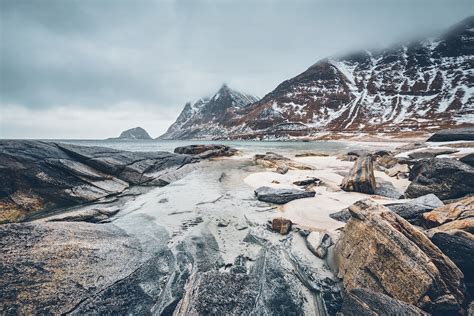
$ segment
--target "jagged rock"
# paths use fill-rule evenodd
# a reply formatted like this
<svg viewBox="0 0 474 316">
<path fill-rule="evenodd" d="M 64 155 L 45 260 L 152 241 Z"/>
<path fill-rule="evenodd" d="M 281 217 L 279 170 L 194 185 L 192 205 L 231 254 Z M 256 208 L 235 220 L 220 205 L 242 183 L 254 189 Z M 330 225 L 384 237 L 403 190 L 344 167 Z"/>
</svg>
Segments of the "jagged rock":
<svg viewBox="0 0 474 316">
<path fill-rule="evenodd" d="M 460 161 L 469 165 L 472 167 L 474 167 L 474 153 L 473 153 L 466 155 L 459 159 Z"/>
<path fill-rule="evenodd" d="M 456 141 L 473 141 L 474 139 L 474 130 L 473 126 L 468 128 L 454 129 L 450 129 L 444 130 L 437 132 L 430 137 L 427 141 L 435 142 Z"/>
<path fill-rule="evenodd" d="M 148 133 L 143 128 L 139 127 L 135 127 L 122 132 L 119 137 L 115 138 L 111 138 L 110 140 L 150 140 L 152 139 Z"/>
<path fill-rule="evenodd" d="M 455 220 L 436 227 L 435 229 L 438 231 L 443 231 L 460 230 L 468 232 L 472 234 L 474 234 L 474 220 L 473 216 L 468 218 Z"/>
<path fill-rule="evenodd" d="M 389 169 L 397 165 L 398 163 L 398 159 L 392 156 L 386 155 L 385 156 L 377 157 L 376 160 L 377 165 L 382 167 L 385 169 Z"/>
<path fill-rule="evenodd" d="M 347 153 L 347 155 L 350 155 L 358 157 L 363 157 L 368 155 L 372 155 L 371 154 L 368 150 L 352 150 Z"/>
<path fill-rule="evenodd" d="M 474 316 L 474 301 L 471 301 L 467 308 L 467 316 Z"/>
<path fill-rule="evenodd" d="M 273 203 L 278 204 L 284 204 L 293 200 L 302 198 L 315 197 L 315 191 L 305 191 L 294 189 L 280 189 L 272 188 L 264 186 L 259 188 L 255 190 L 255 194 L 258 200 L 265 202 Z"/>
<path fill-rule="evenodd" d="M 354 165 L 347 175 L 342 180 L 341 188 L 346 191 L 352 191 L 370 194 L 374 194 L 376 190 L 376 183 L 374 175 L 372 160 L 371 156 L 363 156 L 358 158 Z"/>
<path fill-rule="evenodd" d="M 416 306 L 430 313 L 445 312 L 456 312 L 460 310 L 464 299 L 463 275 L 453 262 L 446 256 L 422 233 L 402 218 L 383 206 L 369 200 L 356 202 L 350 208 L 351 218 L 344 228 L 341 236 L 336 243 L 335 250 L 339 270 L 338 274 L 343 280 L 346 290 L 361 288 L 371 291 L 386 294 L 394 298 Z"/>
<path fill-rule="evenodd" d="M 272 221 L 272 230 L 281 234 L 284 235 L 288 234 L 291 230 L 292 226 L 292 222 L 290 220 L 280 217 L 276 218 L 273 218 Z"/>
<path fill-rule="evenodd" d="M 411 169 L 409 178 L 412 182 L 405 191 L 405 196 L 409 198 L 413 198 L 432 193 L 438 196 L 442 200 L 459 198 L 474 193 L 474 168 L 455 159 L 445 158 L 436 158 L 428 160 L 423 160 L 416 163 Z"/>
<path fill-rule="evenodd" d="M 197 160 L 191 157 L 164 152 L 129 152 L 100 147 L 88 147 L 38 141 L 12 141 L 2 140 L 0 144 L 0 223 L 17 221 L 26 219 L 30 215 L 40 212 L 47 212 L 56 208 L 70 206 L 85 202 L 89 202 L 119 194 L 132 185 L 165 185 L 186 173 L 189 169 L 186 165 Z"/>
<path fill-rule="evenodd" d="M 424 150 L 420 151 L 416 151 L 409 154 L 407 155 L 412 159 L 428 159 L 433 158 L 440 155 L 444 155 L 451 154 L 459 152 L 459 150 L 453 149 L 435 149 L 431 148 Z"/>
<path fill-rule="evenodd" d="M 369 316 L 382 315 L 419 315 L 428 316 L 429 314 L 415 306 L 393 298 L 381 293 L 374 292 L 359 288 L 353 288 L 344 297 L 342 307 L 340 313 L 345 316 L 356 315 L 365 315 Z"/>
<path fill-rule="evenodd" d="M 274 153 L 270 152 L 265 153 L 267 154 L 258 154 L 253 157 L 253 160 L 255 164 L 262 166 L 266 168 L 276 168 L 274 169 L 282 168 L 282 170 L 286 169 L 295 170 L 313 170 L 313 167 L 290 159 L 279 154 Z"/>
<path fill-rule="evenodd" d="M 442 201 L 434 194 L 428 194 L 409 201 L 402 203 L 390 204 L 386 205 L 388 208 L 411 223 L 414 224 L 420 224 L 423 213 L 430 211 L 436 208 L 444 205 Z"/>
<path fill-rule="evenodd" d="M 244 274 L 248 272 L 247 271 L 246 265 L 247 259 L 242 255 L 238 255 L 240 256 L 237 256 L 230 270 L 230 273 L 235 273 L 233 274 L 242 273 Z"/>
<path fill-rule="evenodd" d="M 425 147 L 428 146 L 424 143 L 416 142 L 412 142 L 414 143 L 409 143 L 405 145 L 400 146 L 395 149 L 400 152 L 401 152 L 413 150 Z"/>
<path fill-rule="evenodd" d="M 199 158 L 204 159 L 210 158 L 227 156 L 231 156 L 237 153 L 237 150 L 229 146 L 225 145 L 187 145 L 189 146 L 178 147 L 174 149 L 174 153 L 180 154 L 193 155 Z"/>
<path fill-rule="evenodd" d="M 114 208 L 110 209 L 104 208 L 95 208 L 91 209 L 74 211 L 52 216 L 46 218 L 46 221 L 53 222 L 59 221 L 64 222 L 80 222 L 99 223 L 107 220 L 118 213 L 120 209 Z"/>
<path fill-rule="evenodd" d="M 457 265 L 464 275 L 464 280 L 471 296 L 474 295 L 474 234 L 459 230 L 452 230 L 444 232 L 434 229 L 429 232 L 431 241 L 446 255 Z"/>
<path fill-rule="evenodd" d="M 398 164 L 397 162 L 397 164 L 390 168 L 386 170 L 385 171 L 386 174 L 391 177 L 395 177 L 398 176 L 399 173 L 408 173 L 410 170 L 407 164 Z"/>
<path fill-rule="evenodd" d="M 307 246 L 310 251 L 315 255 L 320 258 L 323 259 L 325 258 L 328 252 L 328 248 L 332 246 L 334 244 L 332 239 L 330 235 L 326 233 L 322 234 L 317 232 L 312 232 L 307 236 L 306 240 Z"/>
<path fill-rule="evenodd" d="M 382 178 L 376 178 L 376 187 L 375 194 L 378 195 L 394 199 L 398 199 L 403 195 L 393 184 L 393 183 Z"/>
<path fill-rule="evenodd" d="M 373 151 L 373 156 L 378 157 L 390 156 L 393 154 L 390 151 L 386 150 L 378 150 L 374 152 Z"/>
<path fill-rule="evenodd" d="M 471 196 L 454 203 L 449 204 L 440 206 L 429 212 L 423 213 L 423 226 L 430 228 L 442 225 L 448 222 L 470 218 L 474 218 L 474 197 Z"/>
</svg>

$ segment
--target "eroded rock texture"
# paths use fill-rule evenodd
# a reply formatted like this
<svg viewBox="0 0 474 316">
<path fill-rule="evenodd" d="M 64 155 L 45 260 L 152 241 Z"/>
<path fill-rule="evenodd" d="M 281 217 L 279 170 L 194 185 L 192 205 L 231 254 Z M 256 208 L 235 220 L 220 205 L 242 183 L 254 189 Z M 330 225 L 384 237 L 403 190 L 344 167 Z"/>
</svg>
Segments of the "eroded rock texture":
<svg viewBox="0 0 474 316">
<path fill-rule="evenodd" d="M 335 250 L 338 260 L 339 274 L 347 291 L 358 288 L 385 294 L 396 299 L 416 306 L 430 313 L 449 312 L 456 312 L 460 310 L 464 300 L 464 292 L 463 274 L 455 264 L 445 255 L 421 232 L 416 229 L 405 220 L 383 206 L 369 200 L 358 202 L 350 207 L 351 218 L 344 228 L 343 234 L 336 244 Z"/>
<path fill-rule="evenodd" d="M 175 154 L 164 152 L 129 152 L 100 147 L 88 147 L 38 141 L 0 141 L 0 223 L 20 221 L 37 212 L 50 210 L 60 207 L 66 207 L 81 203 L 94 201 L 121 193 L 132 185 L 162 186 L 167 184 L 189 171 L 187 164 L 198 160 L 189 156 Z"/>
<path fill-rule="evenodd" d="M 357 159 L 352 168 L 342 181 L 341 188 L 346 191 L 352 191 L 370 194 L 374 194 L 376 190 L 376 183 L 373 168 L 372 157 L 368 155 L 364 156 L 361 156 Z"/>
</svg>

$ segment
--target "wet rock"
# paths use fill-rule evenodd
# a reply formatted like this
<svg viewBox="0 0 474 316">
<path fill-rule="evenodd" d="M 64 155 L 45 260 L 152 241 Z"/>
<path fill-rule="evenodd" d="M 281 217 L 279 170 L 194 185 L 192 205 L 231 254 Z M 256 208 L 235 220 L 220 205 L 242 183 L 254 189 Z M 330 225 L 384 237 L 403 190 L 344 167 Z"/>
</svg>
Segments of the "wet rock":
<svg viewBox="0 0 474 316">
<path fill-rule="evenodd" d="M 451 149 L 436 149 L 430 148 L 432 149 L 428 149 L 420 151 L 416 151 L 409 154 L 407 155 L 412 159 L 428 159 L 433 158 L 440 155 L 444 155 L 451 154 L 459 152 L 459 150 Z"/>
<path fill-rule="evenodd" d="M 446 255 L 452 260 L 463 273 L 465 282 L 471 297 L 474 295 L 474 235 L 465 231 L 457 230 L 452 230 L 444 232 L 434 229 L 429 232 L 431 241 Z"/>
<path fill-rule="evenodd" d="M 441 205 L 433 210 L 429 212 L 424 213 L 422 217 L 423 221 L 423 226 L 430 228 L 442 225 L 449 222 L 471 218 L 474 218 L 474 197 L 468 197 L 457 202 L 445 205 Z"/>
<path fill-rule="evenodd" d="M 260 201 L 278 204 L 284 204 L 293 200 L 303 198 L 314 197 L 316 192 L 298 190 L 296 189 L 280 189 L 272 188 L 264 186 L 259 188 L 255 190 L 255 194 L 258 200 Z"/>
<path fill-rule="evenodd" d="M 359 288 L 355 288 L 350 290 L 344 297 L 343 304 L 340 313 L 347 316 L 352 315 L 425 315 L 430 315 L 417 307 L 399 300 L 397 300 L 381 293 L 374 292 Z"/>
<path fill-rule="evenodd" d="M 328 251 L 328 248 L 334 245 L 333 241 L 330 235 L 326 233 L 322 234 L 317 232 L 312 232 L 307 236 L 306 240 L 308 249 L 315 255 L 323 260 L 326 256 Z"/>
<path fill-rule="evenodd" d="M 391 182 L 387 181 L 382 178 L 376 178 L 376 187 L 375 194 L 378 195 L 394 199 L 398 199 L 403 195 Z"/>
<path fill-rule="evenodd" d="M 254 163 L 263 167 L 268 168 L 276 169 L 281 168 L 281 170 L 285 170 L 287 168 L 290 170 L 313 170 L 314 167 L 292 160 L 279 154 L 274 153 L 270 152 L 265 153 L 267 154 L 258 154 L 253 157 Z"/>
<path fill-rule="evenodd" d="M 405 219 L 411 223 L 419 225 L 422 221 L 421 216 L 422 218 L 423 213 L 428 212 L 436 208 L 444 205 L 442 201 L 434 194 L 427 194 L 429 195 L 422 196 L 404 203 L 388 204 L 386 205 L 389 209 Z"/>
<path fill-rule="evenodd" d="M 190 145 L 186 146 L 178 147 L 174 149 L 174 153 L 179 154 L 193 155 L 203 159 L 235 155 L 238 151 L 230 146 L 224 145 L 217 145 L 212 144 L 208 145 Z"/>
<path fill-rule="evenodd" d="M 472 167 L 474 167 L 474 153 L 473 153 L 466 155 L 459 159 L 460 161 L 469 165 Z"/>
<path fill-rule="evenodd" d="M 319 185 L 321 181 L 320 179 L 313 177 L 308 177 L 308 178 L 301 180 L 293 182 L 294 185 L 300 186 L 304 186 L 313 185 L 311 184 Z"/>
<path fill-rule="evenodd" d="M 292 226 L 292 222 L 290 220 L 280 217 L 278 218 L 273 218 L 272 221 L 272 230 L 281 234 L 284 235 L 288 234 L 291 230 Z"/>
<path fill-rule="evenodd" d="M 474 128 L 470 127 L 471 128 L 451 129 L 444 130 L 437 132 L 430 137 L 427 141 L 435 142 L 456 141 L 473 141 L 474 139 Z"/>
<path fill-rule="evenodd" d="M 352 191 L 370 194 L 374 194 L 376 190 L 376 185 L 373 168 L 372 159 L 370 156 L 363 156 L 358 158 L 354 165 L 347 175 L 343 178 L 342 182 L 341 187 L 344 191 Z"/>
<path fill-rule="evenodd" d="M 188 164 L 197 161 L 191 157 L 163 152 L 129 152 L 100 147 L 88 147 L 38 141 L 9 141 L 5 140 L 0 142 L 0 223 L 21 221 L 33 214 L 40 212 L 48 212 L 57 208 L 71 206 L 85 202 L 95 201 L 121 193 L 132 185 L 165 185 L 189 172 Z"/>
<path fill-rule="evenodd" d="M 343 280 L 346 290 L 360 288 L 379 293 L 384 293 L 396 299 L 416 306 L 430 313 L 445 312 L 459 312 L 464 299 L 463 275 L 453 262 L 446 256 L 421 232 L 416 229 L 403 219 L 383 206 L 369 200 L 356 202 L 350 208 L 351 218 L 344 228 L 341 236 L 337 241 L 334 252 L 337 256 L 339 275 Z"/>
<path fill-rule="evenodd" d="M 405 196 L 409 198 L 413 198 L 432 193 L 442 200 L 449 199 L 460 198 L 470 194 L 474 193 L 474 168 L 455 159 L 445 158 L 435 158 L 428 160 L 423 160 L 416 163 L 411 169 L 409 178 L 412 182 L 405 191 Z"/>
</svg>

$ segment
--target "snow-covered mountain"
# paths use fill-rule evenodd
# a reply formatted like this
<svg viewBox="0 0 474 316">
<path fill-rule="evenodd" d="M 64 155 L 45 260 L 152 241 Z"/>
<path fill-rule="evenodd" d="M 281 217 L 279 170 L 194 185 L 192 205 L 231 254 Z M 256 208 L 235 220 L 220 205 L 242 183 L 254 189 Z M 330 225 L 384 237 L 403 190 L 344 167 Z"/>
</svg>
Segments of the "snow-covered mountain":
<svg viewBox="0 0 474 316">
<path fill-rule="evenodd" d="M 282 83 L 260 100 L 251 104 L 234 107 L 225 112 L 225 117 L 217 112 L 218 121 L 211 119 L 214 113 L 206 110 L 207 116 L 199 115 L 198 124 L 193 120 L 192 125 L 205 130 L 212 130 L 212 135 L 220 135 L 226 138 L 254 138 L 298 136 L 310 135 L 322 131 L 354 132 L 358 131 L 371 132 L 433 131 L 441 128 L 474 125 L 474 17 L 470 17 L 456 25 L 440 37 L 420 40 L 378 51 L 363 51 L 342 57 L 321 60 L 299 75 Z M 211 101 L 203 100 L 193 105 L 187 105 L 178 119 L 167 134 L 179 130 L 181 126 L 186 126 L 193 113 Z M 194 138 L 193 134 L 186 132 L 179 137 Z"/>
<path fill-rule="evenodd" d="M 204 139 L 225 138 L 232 133 L 237 131 L 227 124 L 227 122 L 236 118 L 235 111 L 255 102 L 259 99 L 251 95 L 244 94 L 231 89 L 225 84 L 211 97 L 202 98 L 193 104 L 187 103 L 175 122 L 169 128 L 166 133 L 159 137 L 161 139 Z"/>
</svg>

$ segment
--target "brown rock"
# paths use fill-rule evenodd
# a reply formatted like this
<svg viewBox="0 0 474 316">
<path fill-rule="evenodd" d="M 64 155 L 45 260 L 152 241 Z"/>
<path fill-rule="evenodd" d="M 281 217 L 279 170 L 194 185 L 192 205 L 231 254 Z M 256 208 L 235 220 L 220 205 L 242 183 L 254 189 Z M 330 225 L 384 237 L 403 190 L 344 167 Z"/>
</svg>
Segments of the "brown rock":
<svg viewBox="0 0 474 316">
<path fill-rule="evenodd" d="M 439 226 L 452 221 L 468 219 L 469 218 L 474 218 L 474 195 L 463 199 L 457 202 L 448 204 L 437 208 L 432 211 L 423 214 L 423 222 L 424 226 L 429 228 Z"/>
<path fill-rule="evenodd" d="M 376 189 L 376 185 L 373 168 L 372 160 L 372 156 L 363 156 L 358 158 L 354 165 L 347 175 L 344 178 L 341 185 L 341 188 L 346 191 L 352 191 L 370 194 L 374 194 Z"/>
<path fill-rule="evenodd" d="M 274 153 L 270 152 L 265 153 L 267 154 L 261 155 L 263 154 L 258 154 L 253 157 L 254 163 L 263 167 L 268 168 L 277 169 L 281 168 L 281 170 L 287 169 L 294 170 L 314 170 L 314 167 L 292 160 L 279 154 Z"/>
<path fill-rule="evenodd" d="M 289 233 L 290 230 L 291 232 L 292 223 L 290 220 L 280 217 L 278 218 L 274 218 L 272 221 L 272 230 L 278 232 L 283 235 L 285 235 Z"/>
<path fill-rule="evenodd" d="M 459 311 L 464 298 L 463 292 L 464 288 L 463 275 L 453 262 L 438 249 L 425 235 L 403 219 L 385 207 L 369 200 L 357 202 L 349 208 L 351 218 L 344 228 L 343 234 L 337 242 L 335 248 L 339 270 L 339 275 L 343 280 L 346 290 L 360 288 L 385 294 L 433 313 L 441 311 L 446 312 Z"/>
</svg>

